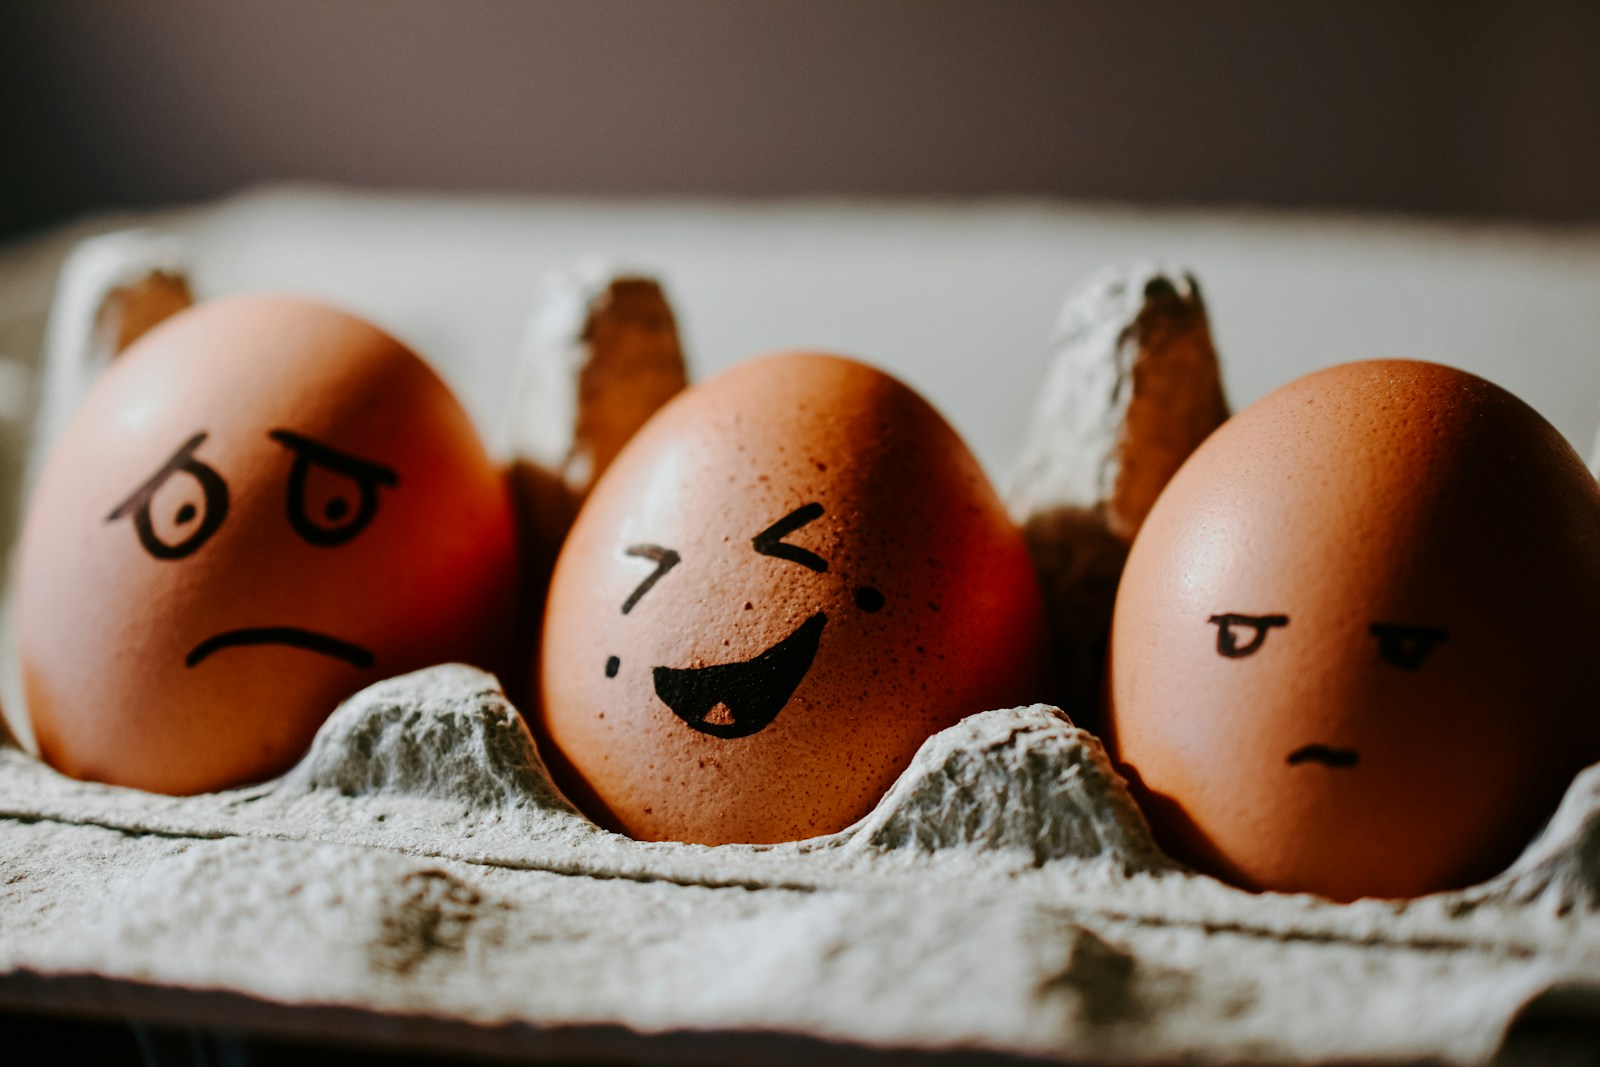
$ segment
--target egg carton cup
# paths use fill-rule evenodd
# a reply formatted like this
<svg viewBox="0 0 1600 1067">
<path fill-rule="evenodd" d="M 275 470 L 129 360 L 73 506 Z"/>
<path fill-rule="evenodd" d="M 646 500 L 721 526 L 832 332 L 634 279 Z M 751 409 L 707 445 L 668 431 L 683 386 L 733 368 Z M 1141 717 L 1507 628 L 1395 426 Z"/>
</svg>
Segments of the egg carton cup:
<svg viewBox="0 0 1600 1067">
<path fill-rule="evenodd" d="M 635 841 L 596 827 L 560 796 L 519 713 L 490 674 L 450 664 L 374 684 L 342 704 L 291 772 L 261 786 L 177 798 L 67 779 L 29 754 L 25 722 L 6 704 L 17 740 L 0 748 L 0 1005 L 476 1055 L 744 1063 L 974 1059 L 1130 1063 L 1489 1062 L 1519 1019 L 1594 1020 L 1600 1009 L 1600 767 L 1580 774 L 1546 828 L 1509 869 L 1482 885 L 1407 901 L 1328 902 L 1314 896 L 1241 892 L 1165 857 L 1096 738 L 1051 705 L 983 711 L 930 738 L 871 813 L 839 834 L 781 845 L 716 847 Z M 1183 270 L 1145 265 L 1106 272 L 1068 299 L 1055 340 L 1056 361 L 1009 498 L 1041 570 L 1073 712 L 1086 719 L 1120 563 L 1155 491 L 1227 412 L 1198 287 Z M 508 439 L 527 483 L 576 507 L 609 445 L 686 379 L 664 295 L 647 277 L 588 264 L 554 281 L 535 315 Z M 148 234 L 85 247 L 66 269 L 52 327 L 46 380 L 74 392 L 142 328 L 187 300 L 174 250 Z M 517 423 L 565 411 L 564 440 Z M 69 402 L 47 396 L 35 453 Z M 562 519 L 532 536 L 558 539 Z"/>
</svg>

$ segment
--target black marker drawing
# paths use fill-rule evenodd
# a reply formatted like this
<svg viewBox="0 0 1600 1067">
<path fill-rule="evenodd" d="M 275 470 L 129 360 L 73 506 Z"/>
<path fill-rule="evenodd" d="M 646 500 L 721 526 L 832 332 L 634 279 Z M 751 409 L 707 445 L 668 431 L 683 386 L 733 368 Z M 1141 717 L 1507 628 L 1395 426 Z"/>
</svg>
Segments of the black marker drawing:
<svg viewBox="0 0 1600 1067">
<path fill-rule="evenodd" d="M 866 586 L 857 586 L 854 592 L 854 599 L 858 608 L 864 612 L 873 613 L 881 609 L 885 603 L 885 599 L 882 593 L 874 587 Z"/>
<path fill-rule="evenodd" d="M 783 709 L 808 672 L 816 655 L 828 616 L 819 612 L 810 617 L 785 638 L 751 659 L 740 662 L 685 669 L 657 667 L 652 671 L 657 696 L 691 729 L 722 739 L 745 738 L 767 727 Z M 727 721 L 711 722 L 709 716 L 719 705 L 727 709 Z"/>
<path fill-rule="evenodd" d="M 1319 763 L 1334 769 L 1346 769 L 1356 766 L 1359 761 L 1359 754 L 1353 749 L 1340 749 L 1320 744 L 1311 744 L 1298 749 L 1287 757 L 1286 761 L 1290 766 L 1310 762 Z"/>
<path fill-rule="evenodd" d="M 131 515 L 140 543 L 149 554 L 158 559 L 171 560 L 181 559 L 193 553 L 220 527 L 228 512 L 229 494 L 226 483 L 214 469 L 194 457 L 193 453 L 207 438 L 207 432 L 194 434 L 160 469 L 112 512 L 105 521 L 109 523 Z M 176 544 L 163 541 L 157 533 L 150 511 L 153 498 L 168 479 L 179 472 L 189 475 L 199 484 L 204 496 L 204 509 L 197 527 Z M 197 514 L 194 504 L 185 502 L 175 515 L 173 520 L 181 527 L 193 522 Z"/>
<path fill-rule="evenodd" d="M 628 556 L 653 560 L 657 565 L 655 570 L 641 582 L 622 604 L 621 613 L 626 615 L 654 585 L 682 560 L 676 551 L 659 546 L 647 544 L 629 546 L 624 552 Z"/>
<path fill-rule="evenodd" d="M 824 513 L 823 505 L 813 502 L 796 509 L 751 539 L 757 553 L 794 562 L 820 573 L 828 572 L 828 563 L 818 555 L 803 548 L 783 543 L 782 539 L 803 526 L 821 517 Z"/>
<path fill-rule="evenodd" d="M 375 660 L 373 653 L 359 646 L 324 634 L 292 627 L 263 627 L 232 630 L 215 635 L 203 641 L 187 654 L 185 661 L 186 667 L 193 668 L 213 654 L 228 648 L 265 645 L 280 645 L 302 649 L 345 661 L 363 670 L 373 667 Z"/>
<path fill-rule="evenodd" d="M 289 476 L 286 501 L 289 523 L 307 543 L 321 547 L 336 547 L 351 541 L 372 521 L 379 507 L 379 486 L 397 487 L 398 474 L 391 468 L 346 454 L 288 430 L 278 429 L 268 432 L 270 438 L 296 454 Z M 349 500 L 336 496 L 325 505 L 322 518 L 329 524 L 313 519 L 308 512 L 306 496 L 307 480 L 314 465 L 353 481 L 359 500 L 352 517 Z"/>
<path fill-rule="evenodd" d="M 1217 653 L 1228 658 L 1240 658 L 1251 655 L 1260 649 L 1270 629 L 1285 627 L 1289 622 L 1288 615 L 1269 615 L 1257 616 L 1230 613 L 1211 615 L 1207 621 L 1218 626 L 1217 641 Z M 1254 629 L 1254 634 L 1246 644 L 1240 645 L 1233 630 L 1234 626 L 1247 626 Z"/>
<path fill-rule="evenodd" d="M 1435 645 L 1448 639 L 1448 631 L 1441 628 L 1423 625 L 1372 623 L 1369 629 L 1370 634 L 1379 639 L 1379 655 L 1385 661 L 1404 670 L 1417 670 Z"/>
</svg>

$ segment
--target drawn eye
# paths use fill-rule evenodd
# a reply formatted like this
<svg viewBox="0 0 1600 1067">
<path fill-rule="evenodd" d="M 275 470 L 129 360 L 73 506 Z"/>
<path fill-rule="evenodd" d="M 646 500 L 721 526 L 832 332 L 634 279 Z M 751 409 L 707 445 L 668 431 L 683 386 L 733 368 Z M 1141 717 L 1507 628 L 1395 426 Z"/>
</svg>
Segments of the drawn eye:
<svg viewBox="0 0 1600 1067">
<path fill-rule="evenodd" d="M 1218 626 L 1217 641 L 1217 654 L 1229 658 L 1242 658 L 1253 654 L 1261 648 L 1270 629 L 1288 626 L 1289 619 L 1287 615 L 1269 615 L 1257 616 L 1229 613 L 1209 616 L 1208 622 Z M 1253 631 L 1245 644 L 1239 644 L 1235 627 L 1248 627 Z"/>
<path fill-rule="evenodd" d="M 286 503 L 289 523 L 304 540 L 319 547 L 335 547 L 350 542 L 370 524 L 379 508 L 379 486 L 397 487 L 398 475 L 391 468 L 343 453 L 290 431 L 280 429 L 270 431 L 268 436 L 296 454 L 288 479 Z"/>
<path fill-rule="evenodd" d="M 656 567 L 625 600 L 621 608 L 621 613 L 626 615 L 655 584 L 680 562 L 681 557 L 676 551 L 659 546 L 647 544 L 629 546 L 625 551 L 626 556 L 648 559 L 656 563 Z M 608 663 L 608 677 L 614 676 L 615 670 Z"/>
<path fill-rule="evenodd" d="M 855 588 L 853 596 L 855 603 L 860 610 L 869 613 L 874 613 L 882 609 L 885 603 L 885 598 L 881 591 L 874 587 L 862 585 Z"/>
<path fill-rule="evenodd" d="M 110 523 L 131 515 L 141 546 L 154 558 L 166 560 L 181 559 L 198 550 L 220 527 L 228 511 L 229 493 L 225 482 L 215 470 L 192 455 L 209 436 L 202 431 L 192 437 L 154 474 L 108 516 L 105 522 Z M 181 474 L 187 476 L 188 483 L 174 483 L 168 488 L 170 480 Z"/>
<path fill-rule="evenodd" d="M 783 538 L 824 515 L 823 505 L 814 502 L 798 508 L 773 524 L 752 539 L 752 543 L 757 553 L 794 562 L 820 573 L 828 572 L 828 563 L 818 555 L 803 548 L 783 543 Z"/>
<path fill-rule="evenodd" d="M 1405 670 L 1415 670 L 1419 668 L 1435 645 L 1448 639 L 1448 631 L 1441 628 L 1423 625 L 1372 623 L 1369 629 L 1371 635 L 1379 639 L 1379 656 L 1390 664 Z"/>
</svg>

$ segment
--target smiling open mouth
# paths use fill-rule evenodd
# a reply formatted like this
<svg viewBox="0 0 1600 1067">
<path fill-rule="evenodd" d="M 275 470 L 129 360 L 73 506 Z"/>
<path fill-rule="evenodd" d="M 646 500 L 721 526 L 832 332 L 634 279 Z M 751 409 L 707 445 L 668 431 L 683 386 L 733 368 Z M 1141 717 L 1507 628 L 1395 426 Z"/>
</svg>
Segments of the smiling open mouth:
<svg viewBox="0 0 1600 1067">
<path fill-rule="evenodd" d="M 376 660 L 373 653 L 357 645 L 317 632 L 291 627 L 264 627 L 232 630 L 217 634 L 203 641 L 187 654 L 185 662 L 191 669 L 214 653 L 228 648 L 265 645 L 279 645 L 302 649 L 345 661 L 361 669 L 371 668 Z"/>
<path fill-rule="evenodd" d="M 755 657 L 741 662 L 683 669 L 656 666 L 653 671 L 656 694 L 686 725 L 700 732 L 723 739 L 744 738 L 762 730 L 774 720 L 810 669 L 828 617 L 819 612 L 806 620 L 788 636 Z M 728 712 L 724 721 L 708 721 L 712 711 L 720 706 Z"/>
<path fill-rule="evenodd" d="M 1331 768 L 1344 769 L 1356 766 L 1359 760 L 1359 754 L 1354 749 L 1340 749 L 1321 744 L 1310 744 L 1296 750 L 1287 757 L 1287 764 L 1294 765 L 1310 762 L 1320 763 Z"/>
</svg>

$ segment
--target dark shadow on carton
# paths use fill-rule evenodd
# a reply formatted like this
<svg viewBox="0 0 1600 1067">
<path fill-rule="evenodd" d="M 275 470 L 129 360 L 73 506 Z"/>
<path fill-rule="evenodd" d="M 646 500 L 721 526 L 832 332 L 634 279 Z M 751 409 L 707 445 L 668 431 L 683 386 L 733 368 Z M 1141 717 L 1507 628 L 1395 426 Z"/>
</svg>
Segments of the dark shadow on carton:
<svg viewBox="0 0 1600 1067">
<path fill-rule="evenodd" d="M 508 668 L 501 681 L 511 702 L 526 713 L 535 707 L 534 679 L 537 671 L 544 610 L 553 567 L 579 507 L 570 489 L 553 472 L 524 461 L 516 461 L 508 471 L 517 524 L 517 535 L 522 559 Z"/>
<path fill-rule="evenodd" d="M 1600 986 L 1585 984 L 1558 984 L 1534 996 L 1519 1009 L 1508 1026 L 1492 1063 L 1493 1067 L 1532 1067 L 1536 1065 L 1572 1065 L 1600 1063 Z"/>
<path fill-rule="evenodd" d="M 1052 701 L 1065 710 L 1075 724 L 1098 735 L 1101 729 L 1100 690 L 1115 598 L 1129 547 L 1107 527 L 1105 517 L 1096 509 L 1056 508 L 1030 515 L 1023 528 L 1045 602 L 1051 637 L 1054 671 Z"/>
<path fill-rule="evenodd" d="M 1130 793 L 1145 816 L 1158 845 L 1169 857 L 1199 872 L 1210 875 L 1232 886 L 1254 892 L 1262 891 L 1228 862 L 1179 802 L 1166 795 L 1153 792 L 1144 784 L 1136 768 L 1113 759 L 1113 766 L 1126 782 Z"/>
</svg>

